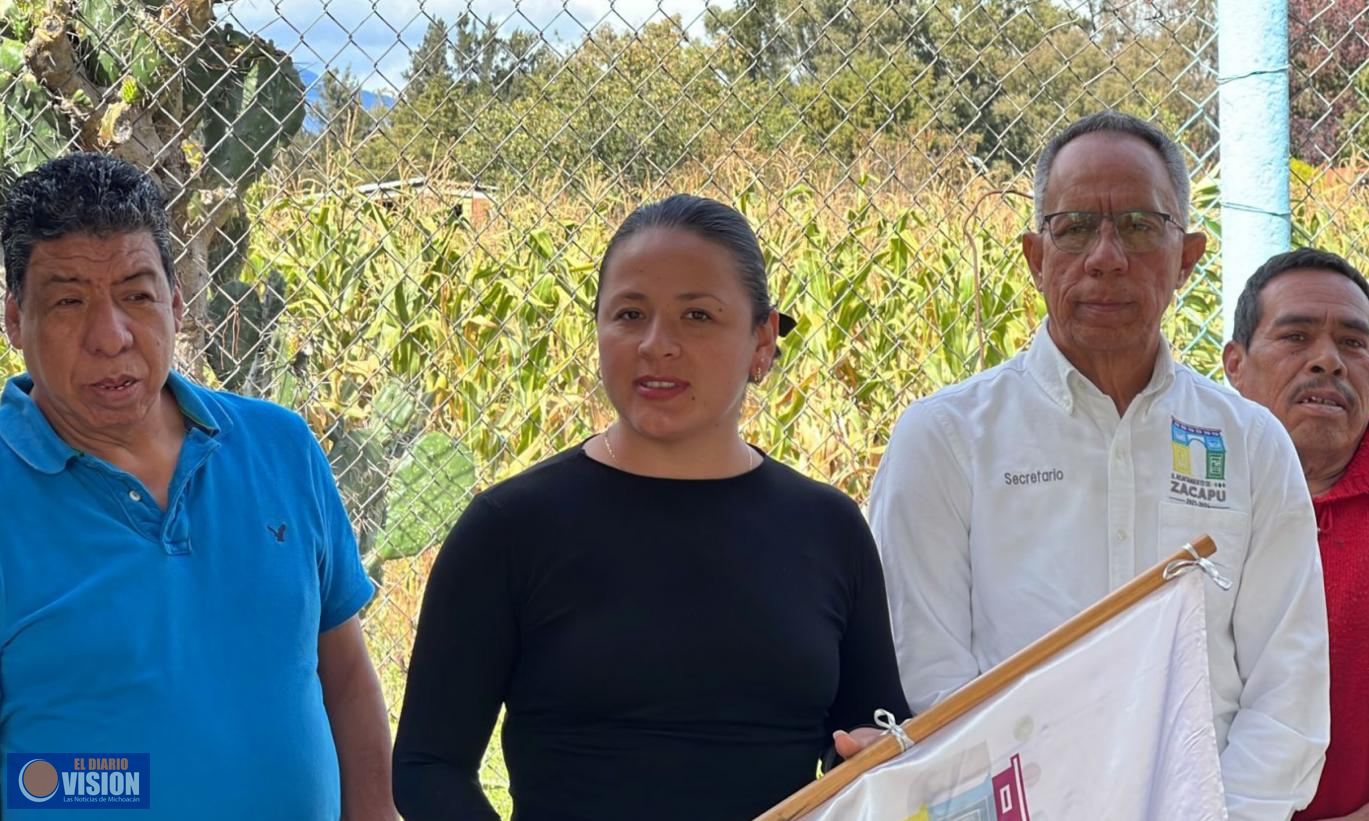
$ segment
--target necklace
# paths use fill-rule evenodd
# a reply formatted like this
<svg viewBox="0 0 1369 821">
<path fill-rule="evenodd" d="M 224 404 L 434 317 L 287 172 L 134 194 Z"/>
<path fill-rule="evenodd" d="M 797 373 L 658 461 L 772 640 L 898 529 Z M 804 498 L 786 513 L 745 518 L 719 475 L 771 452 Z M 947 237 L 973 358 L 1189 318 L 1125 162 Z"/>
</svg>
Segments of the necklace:
<svg viewBox="0 0 1369 821">
<path fill-rule="evenodd" d="M 615 466 L 621 466 L 613 448 L 609 437 L 606 431 L 600 434 L 600 438 L 604 445 L 610 459 Z M 745 472 L 749 472 L 756 466 L 755 457 L 756 453 L 754 449 L 747 445 L 748 461 L 747 467 Z"/>
</svg>

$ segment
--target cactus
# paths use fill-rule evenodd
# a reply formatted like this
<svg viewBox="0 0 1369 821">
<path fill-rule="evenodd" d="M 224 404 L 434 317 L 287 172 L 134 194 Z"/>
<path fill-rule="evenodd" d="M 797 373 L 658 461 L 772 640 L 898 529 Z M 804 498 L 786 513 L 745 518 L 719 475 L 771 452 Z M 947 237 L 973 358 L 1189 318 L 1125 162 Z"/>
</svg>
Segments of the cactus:
<svg viewBox="0 0 1369 821">
<path fill-rule="evenodd" d="M 415 556 L 430 546 L 434 537 L 439 538 L 449 530 L 462 509 L 474 483 L 474 465 L 471 455 L 445 433 L 429 432 L 417 439 L 392 475 L 387 494 L 386 519 L 377 539 L 374 551 L 377 561 L 384 561 Z"/>
<path fill-rule="evenodd" d="M 359 549 L 368 574 L 378 585 L 382 582 L 383 566 L 386 561 L 414 556 L 431 546 L 432 539 L 446 532 L 464 507 L 474 484 L 474 462 L 471 453 L 444 432 L 421 432 L 421 423 L 431 411 L 398 381 L 385 383 L 370 406 L 370 415 L 363 427 L 349 427 L 344 416 L 333 423 L 328 434 L 330 463 L 344 502 L 357 526 Z"/>
<path fill-rule="evenodd" d="M 277 319 L 285 308 L 284 292 L 286 283 L 279 273 L 272 271 L 261 287 L 239 280 L 232 280 L 219 285 L 208 306 L 211 331 L 205 352 L 207 363 L 215 372 L 227 390 L 255 395 L 265 395 L 270 377 L 264 370 L 268 360 L 262 353 L 270 348 L 271 337 Z"/>
<path fill-rule="evenodd" d="M 241 280 L 251 226 L 242 204 L 248 188 L 271 167 L 277 150 L 299 132 L 304 118 L 303 87 L 290 59 L 266 41 L 214 22 L 212 0 L 0 0 L 0 184 L 71 147 L 115 154 L 151 172 L 168 195 L 175 234 L 184 247 L 176 272 L 190 310 L 183 350 L 200 357 L 229 390 L 263 394 L 279 347 L 273 344 L 277 320 L 284 309 L 285 279 L 273 269 L 258 284 Z M 444 433 L 422 433 L 423 404 L 398 382 L 380 388 L 363 423 L 345 412 L 325 428 L 331 462 L 345 502 L 355 523 L 367 571 L 378 579 L 386 560 L 415 554 L 460 511 L 473 482 L 472 458 Z"/>
<path fill-rule="evenodd" d="M 0 97 L 3 101 L 4 115 L 0 120 L 0 192 L 21 173 L 60 151 L 66 140 L 57 113 L 49 106 L 47 94 L 26 66 L 24 48 L 30 25 L 14 5 L 6 0 L 0 0 Z"/>
<path fill-rule="evenodd" d="M 290 59 L 260 38 L 250 37 L 225 26 L 200 44 L 188 66 L 186 101 L 191 110 L 204 106 L 203 137 L 208 168 L 216 175 L 215 185 L 236 186 L 241 193 L 271 165 L 278 146 L 297 133 L 304 119 L 303 90 L 300 78 Z"/>
<path fill-rule="evenodd" d="M 262 38 L 244 34 L 214 20 L 212 0 L 0 0 L 0 185 L 69 147 L 113 153 L 152 173 L 168 196 L 174 232 L 182 247 L 176 273 L 189 307 L 184 349 L 194 356 L 206 351 L 208 363 L 223 382 L 245 384 L 246 375 L 257 372 L 278 310 L 271 287 L 261 290 L 238 283 L 248 227 L 241 200 L 246 190 L 271 166 L 277 149 L 298 133 L 304 118 L 304 89 L 291 59 Z M 250 334 L 242 333 L 248 322 L 257 323 Z"/>
</svg>

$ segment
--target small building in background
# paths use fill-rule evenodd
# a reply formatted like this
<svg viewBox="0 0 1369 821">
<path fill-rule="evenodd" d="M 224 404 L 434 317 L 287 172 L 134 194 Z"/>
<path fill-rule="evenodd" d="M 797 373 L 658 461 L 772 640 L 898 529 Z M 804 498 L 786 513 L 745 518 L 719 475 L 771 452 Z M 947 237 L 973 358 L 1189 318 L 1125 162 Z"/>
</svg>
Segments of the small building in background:
<svg viewBox="0 0 1369 821">
<path fill-rule="evenodd" d="M 455 221 L 464 221 L 473 228 L 481 228 L 488 219 L 493 203 L 494 188 L 467 182 L 452 182 L 431 180 L 424 175 L 400 180 L 393 180 L 356 186 L 354 191 L 372 200 L 386 204 L 407 204 L 419 199 L 430 199 L 449 209 L 449 215 Z"/>
</svg>

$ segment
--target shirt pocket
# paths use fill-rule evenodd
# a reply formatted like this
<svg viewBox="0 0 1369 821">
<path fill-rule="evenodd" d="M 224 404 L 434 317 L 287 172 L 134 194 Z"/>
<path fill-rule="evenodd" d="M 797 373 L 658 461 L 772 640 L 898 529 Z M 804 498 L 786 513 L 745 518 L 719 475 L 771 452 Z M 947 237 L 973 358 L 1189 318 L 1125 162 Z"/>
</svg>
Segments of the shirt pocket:
<svg viewBox="0 0 1369 821">
<path fill-rule="evenodd" d="M 1213 594 L 1223 596 L 1229 603 L 1234 599 L 1248 547 L 1251 529 L 1249 512 L 1229 509 L 1217 509 L 1162 501 L 1159 506 L 1158 541 L 1159 560 L 1204 535 L 1211 537 L 1217 549 L 1210 559 L 1233 584 L 1231 591 L 1222 591 L 1214 584 L 1204 585 L 1210 602 Z"/>
</svg>

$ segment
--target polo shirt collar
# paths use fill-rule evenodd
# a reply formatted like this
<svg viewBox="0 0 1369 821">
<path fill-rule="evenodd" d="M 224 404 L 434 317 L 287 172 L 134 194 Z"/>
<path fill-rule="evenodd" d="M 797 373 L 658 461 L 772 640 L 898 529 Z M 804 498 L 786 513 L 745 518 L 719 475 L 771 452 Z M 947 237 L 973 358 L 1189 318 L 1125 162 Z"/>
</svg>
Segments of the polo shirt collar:
<svg viewBox="0 0 1369 821">
<path fill-rule="evenodd" d="M 1048 318 L 1038 329 L 1026 354 L 1025 365 L 1028 372 L 1048 396 L 1069 413 L 1078 401 L 1087 397 L 1103 397 L 1102 392 L 1094 385 L 1061 353 L 1048 332 Z M 1176 365 L 1170 353 L 1168 342 L 1162 337 L 1150 380 L 1138 395 L 1137 399 L 1165 391 L 1173 382 Z"/>
<path fill-rule="evenodd" d="M 168 373 L 168 383 L 183 415 L 194 426 L 202 429 L 211 436 L 232 428 L 232 422 L 220 403 L 211 391 L 192 382 L 175 371 Z"/>
<path fill-rule="evenodd" d="M 30 395 L 34 384 L 29 374 L 23 373 L 9 379 L 0 397 L 0 439 L 25 462 L 42 473 L 55 474 L 64 470 L 69 462 L 81 454 L 58 435 Z M 202 429 L 212 437 L 232 425 L 211 393 L 199 388 L 176 372 L 170 372 L 167 382 L 183 415 L 191 425 Z"/>
</svg>

